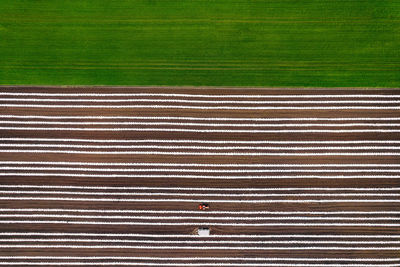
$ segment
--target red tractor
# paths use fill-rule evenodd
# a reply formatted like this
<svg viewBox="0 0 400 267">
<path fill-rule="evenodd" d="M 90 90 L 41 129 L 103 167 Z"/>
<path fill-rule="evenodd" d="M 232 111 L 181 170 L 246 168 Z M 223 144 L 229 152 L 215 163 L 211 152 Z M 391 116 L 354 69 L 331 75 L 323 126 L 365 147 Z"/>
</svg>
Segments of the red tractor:
<svg viewBox="0 0 400 267">
<path fill-rule="evenodd" d="M 206 203 L 203 203 L 199 204 L 198 208 L 199 206 L 199 210 L 208 210 L 209 209 L 209 205 Z"/>
</svg>

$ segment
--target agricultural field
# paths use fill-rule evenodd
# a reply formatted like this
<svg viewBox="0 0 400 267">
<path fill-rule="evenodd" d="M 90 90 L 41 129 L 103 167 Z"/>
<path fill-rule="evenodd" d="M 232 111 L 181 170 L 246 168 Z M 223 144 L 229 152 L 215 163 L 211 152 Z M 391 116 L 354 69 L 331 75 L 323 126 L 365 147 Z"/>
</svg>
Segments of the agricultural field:
<svg viewBox="0 0 400 267">
<path fill-rule="evenodd" d="M 310 89 L 220 88 L 100 87 L 2 86 L 0 92 L 0 266 L 73 266 L 244 267 L 400 267 L 400 95 L 397 89 Z"/>
<path fill-rule="evenodd" d="M 200 1 L 164 0 L 160 1 L 150 0 L 113 1 L 107 0 L 72 0 L 12 1 L 0 0 L 0 84 L 60 85 L 162 85 L 227 86 L 370 87 L 400 87 L 400 1 L 358 0 L 349 1 L 335 0 L 272 0 L 268 1 L 250 0 L 204 0 Z"/>
</svg>

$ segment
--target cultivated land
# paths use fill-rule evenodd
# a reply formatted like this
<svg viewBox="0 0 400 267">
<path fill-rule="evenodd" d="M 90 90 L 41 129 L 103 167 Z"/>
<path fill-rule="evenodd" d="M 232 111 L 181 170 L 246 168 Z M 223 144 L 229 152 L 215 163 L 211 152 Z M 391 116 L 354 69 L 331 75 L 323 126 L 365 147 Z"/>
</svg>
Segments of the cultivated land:
<svg viewBox="0 0 400 267">
<path fill-rule="evenodd" d="M 365 90 L 345 89 L 248 89 L 103 87 L 0 87 L 0 266 L 32 265 L 34 261 L 48 262 L 47 266 L 66 265 L 93 266 L 123 266 L 117 262 L 125 262 L 125 266 L 239 266 L 389 267 L 400 266 L 400 105 L 400 95 L 396 89 Z M 210 227 L 211 237 L 197 237 L 197 227 Z M 209 203 L 209 211 L 197 210 L 200 203 Z"/>
<path fill-rule="evenodd" d="M 92 0 L 70 1 L 61 0 L 29 1 L 1 1 L 0 2 L 0 84 L 50 84 L 181 85 L 244 86 L 367 86 L 400 87 L 400 2 L 372 0 L 358 1 L 295 1 L 275 0 L 267 1 L 245 0 L 191 1 L 124 1 Z"/>
</svg>

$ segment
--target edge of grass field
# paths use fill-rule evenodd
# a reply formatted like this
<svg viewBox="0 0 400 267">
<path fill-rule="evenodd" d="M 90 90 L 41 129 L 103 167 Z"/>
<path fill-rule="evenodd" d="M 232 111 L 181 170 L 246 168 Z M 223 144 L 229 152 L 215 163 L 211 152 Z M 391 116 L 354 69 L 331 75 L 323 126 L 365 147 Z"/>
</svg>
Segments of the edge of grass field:
<svg viewBox="0 0 400 267">
<path fill-rule="evenodd" d="M 400 87 L 324 87 L 290 86 L 281 86 L 283 87 L 273 86 L 270 87 L 266 86 L 200 86 L 184 85 L 180 86 L 162 85 L 36 85 L 38 84 L 32 85 L 27 84 L 13 85 L 14 84 L 6 85 L 1 85 L 0 83 L 0 88 L 11 88 L 9 87 L 18 88 L 112 88 L 116 89 L 127 88 L 133 88 L 140 89 L 138 88 L 149 89 L 210 89 L 232 90 L 245 89 L 270 90 L 281 90 L 285 89 L 294 90 L 292 89 L 301 90 L 330 90 L 334 89 L 339 90 L 399 90 L 400 92 Z"/>
</svg>

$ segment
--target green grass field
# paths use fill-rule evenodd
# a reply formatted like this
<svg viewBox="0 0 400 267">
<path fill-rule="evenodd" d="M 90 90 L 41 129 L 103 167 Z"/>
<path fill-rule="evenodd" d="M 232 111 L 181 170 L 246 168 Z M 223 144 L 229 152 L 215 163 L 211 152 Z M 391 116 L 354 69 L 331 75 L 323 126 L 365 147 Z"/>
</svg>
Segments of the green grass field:
<svg viewBox="0 0 400 267">
<path fill-rule="evenodd" d="M 237 86 L 265 86 L 400 87 L 400 0 L 199 0 L 0 0 L 0 84 L 76 85 L 178 85 Z"/>
</svg>

